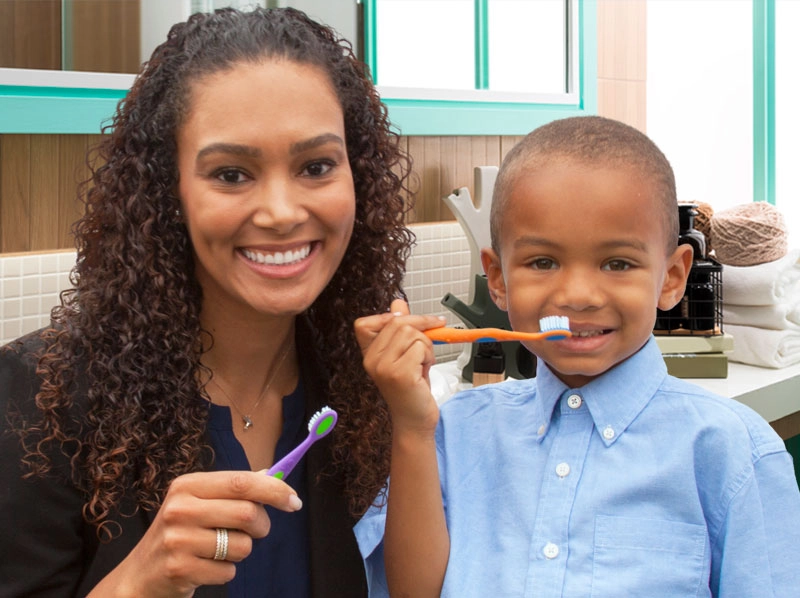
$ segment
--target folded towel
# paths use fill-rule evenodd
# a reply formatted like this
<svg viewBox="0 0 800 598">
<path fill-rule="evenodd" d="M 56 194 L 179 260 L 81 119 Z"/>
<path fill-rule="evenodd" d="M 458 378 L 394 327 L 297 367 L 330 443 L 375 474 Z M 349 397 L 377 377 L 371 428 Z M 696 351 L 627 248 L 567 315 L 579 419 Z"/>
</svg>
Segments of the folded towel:
<svg viewBox="0 0 800 598">
<path fill-rule="evenodd" d="M 800 330 L 800 296 L 793 303 L 784 302 L 761 306 L 746 306 L 723 303 L 723 321 L 726 328 L 730 324 L 756 327 L 775 330 L 794 329 Z"/>
<path fill-rule="evenodd" d="M 770 305 L 781 302 L 788 297 L 800 297 L 800 249 L 794 249 L 781 259 L 766 263 L 753 266 L 732 266 L 724 265 L 722 271 L 722 294 L 724 303 L 738 305 Z"/>
<path fill-rule="evenodd" d="M 800 362 L 800 330 L 771 330 L 748 326 L 729 325 L 725 323 L 725 332 L 731 334 L 734 338 L 734 349 L 729 355 L 729 360 L 762 367 L 777 368 L 786 367 Z"/>
</svg>

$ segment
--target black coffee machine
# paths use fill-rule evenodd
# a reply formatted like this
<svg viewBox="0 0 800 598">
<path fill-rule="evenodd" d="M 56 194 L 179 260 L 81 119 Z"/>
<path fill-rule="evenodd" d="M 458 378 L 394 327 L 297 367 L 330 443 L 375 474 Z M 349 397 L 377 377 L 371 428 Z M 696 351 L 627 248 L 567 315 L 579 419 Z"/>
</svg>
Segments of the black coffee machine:
<svg viewBox="0 0 800 598">
<path fill-rule="evenodd" d="M 694 227 L 694 219 L 697 214 L 697 205 L 689 203 L 679 203 L 679 244 L 689 244 L 693 247 L 694 255 L 685 293 L 681 301 L 674 307 L 668 311 L 657 310 L 655 334 L 717 335 L 722 333 L 722 285 L 721 278 L 722 266 L 707 254 L 707 246 L 705 236 Z"/>
<path fill-rule="evenodd" d="M 440 302 L 461 319 L 467 328 L 496 328 L 511 330 L 507 313 L 499 309 L 491 299 L 489 294 L 487 276 L 475 274 L 474 297 L 472 304 L 468 305 L 450 293 L 446 294 Z M 536 359 L 521 343 L 514 341 L 500 343 L 504 354 L 506 375 L 513 378 L 521 379 L 534 377 L 536 372 Z M 479 343 L 473 343 L 469 363 L 465 365 L 462 371 L 462 379 L 473 382 L 473 364 L 479 348 Z"/>
</svg>

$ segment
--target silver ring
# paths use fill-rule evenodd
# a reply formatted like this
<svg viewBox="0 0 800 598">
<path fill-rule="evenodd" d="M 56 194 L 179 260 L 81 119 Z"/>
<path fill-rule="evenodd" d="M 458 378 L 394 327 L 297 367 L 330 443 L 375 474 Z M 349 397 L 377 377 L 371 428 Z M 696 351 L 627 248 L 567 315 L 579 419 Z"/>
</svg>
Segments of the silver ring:
<svg viewBox="0 0 800 598">
<path fill-rule="evenodd" d="M 226 560 L 228 551 L 228 530 L 224 528 L 216 528 L 216 544 L 215 553 L 212 560 Z"/>
</svg>

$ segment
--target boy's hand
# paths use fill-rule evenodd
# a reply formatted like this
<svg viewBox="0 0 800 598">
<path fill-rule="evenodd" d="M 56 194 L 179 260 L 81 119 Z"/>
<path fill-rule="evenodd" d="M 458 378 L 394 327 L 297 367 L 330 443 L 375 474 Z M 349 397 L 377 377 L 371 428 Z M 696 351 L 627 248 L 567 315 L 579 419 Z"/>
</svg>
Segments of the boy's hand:
<svg viewBox="0 0 800 598">
<path fill-rule="evenodd" d="M 435 316 L 412 316 L 406 303 L 400 299 L 393 301 L 390 313 L 359 318 L 354 325 L 357 339 L 362 351 L 365 370 L 372 377 L 389 406 L 395 430 L 417 430 L 426 432 L 435 429 L 438 419 L 438 407 L 430 391 L 429 370 L 435 361 L 432 343 L 421 331 L 443 325 L 443 319 Z"/>
</svg>

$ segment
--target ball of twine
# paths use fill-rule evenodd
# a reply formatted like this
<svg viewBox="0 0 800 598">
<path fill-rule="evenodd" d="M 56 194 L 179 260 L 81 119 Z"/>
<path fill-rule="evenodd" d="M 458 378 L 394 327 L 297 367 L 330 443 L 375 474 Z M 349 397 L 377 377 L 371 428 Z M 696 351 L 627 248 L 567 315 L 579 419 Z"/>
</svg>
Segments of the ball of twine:
<svg viewBox="0 0 800 598">
<path fill-rule="evenodd" d="M 706 239 L 706 247 L 707 253 L 711 251 L 713 247 L 711 244 L 711 219 L 714 213 L 713 207 L 709 204 L 704 202 L 695 201 L 696 209 L 697 213 L 694 218 L 694 228 L 703 234 Z"/>
<path fill-rule="evenodd" d="M 772 262 L 786 255 L 788 248 L 787 229 L 783 215 L 772 205 L 766 202 L 752 202 L 712 214 L 710 239 L 714 248 L 716 259 L 723 264 L 734 266 L 749 266 Z"/>
</svg>

